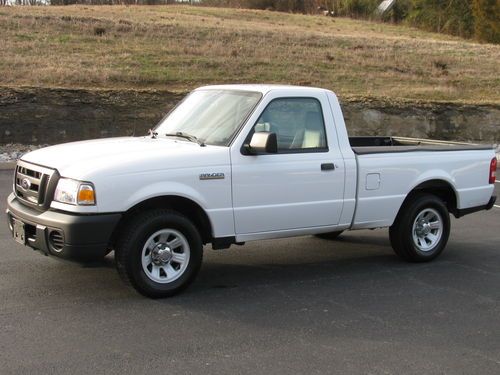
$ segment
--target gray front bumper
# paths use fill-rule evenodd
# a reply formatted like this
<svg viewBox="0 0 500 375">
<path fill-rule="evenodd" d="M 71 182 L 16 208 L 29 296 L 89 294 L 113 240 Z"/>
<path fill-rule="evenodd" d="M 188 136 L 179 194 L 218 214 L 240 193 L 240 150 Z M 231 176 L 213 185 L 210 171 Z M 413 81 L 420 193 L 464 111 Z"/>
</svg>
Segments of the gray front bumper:
<svg viewBox="0 0 500 375">
<path fill-rule="evenodd" d="M 77 215 L 48 210 L 41 212 L 20 203 L 13 193 L 7 198 L 7 217 L 11 233 L 13 229 L 13 218 L 25 224 L 26 240 L 26 245 L 41 251 L 47 255 L 51 255 L 70 260 L 82 261 L 96 259 L 107 254 L 111 237 L 122 215 L 119 213 L 105 214 Z M 62 233 L 63 245 L 56 248 L 50 239 L 51 232 L 57 232 Z"/>
</svg>

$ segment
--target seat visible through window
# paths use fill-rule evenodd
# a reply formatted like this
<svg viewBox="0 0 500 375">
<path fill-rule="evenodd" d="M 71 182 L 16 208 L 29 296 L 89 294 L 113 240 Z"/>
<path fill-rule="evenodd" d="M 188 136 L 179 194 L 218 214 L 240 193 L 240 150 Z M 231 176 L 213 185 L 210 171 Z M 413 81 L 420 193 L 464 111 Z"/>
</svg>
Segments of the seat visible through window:
<svg viewBox="0 0 500 375">
<path fill-rule="evenodd" d="M 323 120 L 321 114 L 317 112 L 310 111 L 306 113 L 304 127 L 298 130 L 290 147 L 291 149 L 314 148 L 321 148 L 325 147 L 325 138 Z"/>
<path fill-rule="evenodd" d="M 265 131 L 275 133 L 277 137 L 278 149 L 278 153 L 289 153 L 296 150 L 311 149 L 323 149 L 327 148 L 325 129 L 320 102 L 314 98 L 282 98 L 271 101 L 263 112 L 254 127 L 254 132 L 261 132 Z"/>
</svg>

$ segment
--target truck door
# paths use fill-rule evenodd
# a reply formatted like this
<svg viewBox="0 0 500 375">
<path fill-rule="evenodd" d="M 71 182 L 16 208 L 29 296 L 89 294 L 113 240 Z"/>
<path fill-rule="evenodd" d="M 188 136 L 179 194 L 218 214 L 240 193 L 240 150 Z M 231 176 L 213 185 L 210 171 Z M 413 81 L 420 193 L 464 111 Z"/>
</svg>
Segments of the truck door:
<svg viewBox="0 0 500 375">
<path fill-rule="evenodd" d="M 231 150 L 232 170 L 233 202 L 236 234 L 246 234 L 325 226 L 335 226 L 339 221 L 343 206 L 344 188 L 344 164 L 338 145 L 335 127 L 326 94 L 316 93 L 302 97 L 280 97 L 270 92 L 259 107 L 263 109 L 253 117 L 259 116 L 255 122 L 247 125 L 244 130 L 247 134 L 239 136 L 241 144 Z M 242 139 L 248 143 L 253 133 L 260 131 L 276 132 L 278 143 L 278 152 L 273 154 L 251 155 L 244 155 Z"/>
</svg>

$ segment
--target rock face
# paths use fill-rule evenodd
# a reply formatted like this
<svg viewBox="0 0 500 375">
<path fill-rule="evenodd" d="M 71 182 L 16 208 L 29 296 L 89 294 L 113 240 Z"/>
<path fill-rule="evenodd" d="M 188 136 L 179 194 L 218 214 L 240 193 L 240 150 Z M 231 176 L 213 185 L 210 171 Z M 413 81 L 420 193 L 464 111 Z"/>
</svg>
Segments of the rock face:
<svg viewBox="0 0 500 375">
<path fill-rule="evenodd" d="M 500 143 L 500 106 L 484 105 L 479 106 L 448 104 L 412 104 L 408 103 L 387 105 L 383 103 L 371 102 L 346 102 L 343 106 L 346 122 L 350 135 L 396 135 L 410 137 L 447 140 L 497 144 Z"/>
<path fill-rule="evenodd" d="M 184 95 L 167 92 L 101 91 L 21 88 L 23 89 L 0 89 L 0 145 L 10 143 L 37 144 L 52 144 L 87 139 L 127 135 L 138 134 L 144 134 L 158 122 Z"/>
<path fill-rule="evenodd" d="M 166 91 L 101 91 L 27 88 L 14 89 L 0 88 L 0 148 L 9 143 L 36 144 L 53 144 L 85 139 L 136 134 L 145 134 L 185 95 Z M 414 103 L 387 103 L 379 101 L 347 100 L 341 102 L 348 129 L 350 135 L 392 135 L 485 143 L 500 143 L 500 106 L 490 105 L 473 106 L 469 105 Z"/>
</svg>

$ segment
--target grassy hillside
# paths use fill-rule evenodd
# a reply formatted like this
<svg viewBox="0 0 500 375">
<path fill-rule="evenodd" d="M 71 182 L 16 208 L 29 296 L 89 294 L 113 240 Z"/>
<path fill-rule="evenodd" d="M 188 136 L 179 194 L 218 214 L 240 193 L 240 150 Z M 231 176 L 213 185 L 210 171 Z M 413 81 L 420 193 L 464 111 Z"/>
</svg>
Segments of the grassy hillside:
<svg viewBox="0 0 500 375">
<path fill-rule="evenodd" d="M 349 19 L 299 15 L 261 11 L 179 6 L 112 6 L 108 7 L 70 6 L 66 7 L 12 7 L 0 9 L 0 52 L 0 85 L 11 86 L 75 87 L 128 89 L 164 89 L 182 91 L 204 84 L 242 82 L 269 82 L 314 85 L 330 88 L 345 97 L 372 97 L 392 100 L 411 99 L 442 101 L 500 103 L 500 46 L 474 43 L 449 36 L 429 33 L 410 28 Z"/>
</svg>

